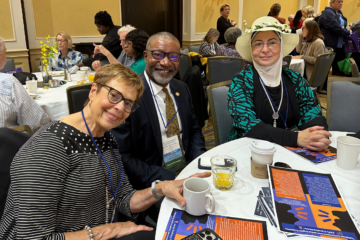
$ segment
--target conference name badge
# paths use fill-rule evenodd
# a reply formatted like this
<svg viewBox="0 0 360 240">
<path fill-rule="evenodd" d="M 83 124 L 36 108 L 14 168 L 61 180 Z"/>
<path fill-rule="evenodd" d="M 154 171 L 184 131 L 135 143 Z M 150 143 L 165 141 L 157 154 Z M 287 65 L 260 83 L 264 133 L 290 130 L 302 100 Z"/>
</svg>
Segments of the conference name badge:
<svg viewBox="0 0 360 240">
<path fill-rule="evenodd" d="M 175 172 L 185 167 L 184 160 L 182 152 L 180 145 L 178 136 L 176 135 L 173 136 L 169 138 L 164 138 L 162 139 L 163 143 L 163 157 L 165 166 L 165 170 L 166 169 L 172 172 Z"/>
</svg>

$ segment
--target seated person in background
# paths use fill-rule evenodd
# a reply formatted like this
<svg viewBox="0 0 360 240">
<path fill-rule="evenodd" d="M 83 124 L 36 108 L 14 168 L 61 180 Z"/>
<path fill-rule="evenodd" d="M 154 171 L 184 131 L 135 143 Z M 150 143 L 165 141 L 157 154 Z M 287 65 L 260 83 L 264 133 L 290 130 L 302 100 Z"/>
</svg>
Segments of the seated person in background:
<svg viewBox="0 0 360 240">
<path fill-rule="evenodd" d="M 217 47 L 218 49 L 219 45 L 217 42 L 218 39 L 220 34 L 218 30 L 211 28 L 205 36 L 202 43 L 201 43 L 199 51 L 199 54 L 203 56 L 208 55 L 216 55 Z"/>
<path fill-rule="evenodd" d="M 325 117 L 321 113 L 321 108 L 307 82 L 300 74 L 287 68 L 282 69 L 282 59 L 292 51 L 298 43 L 299 39 L 297 35 L 282 32 L 282 26 L 276 27 L 268 27 L 276 22 L 280 25 L 276 19 L 269 17 L 262 17 L 254 21 L 252 28 L 265 22 L 263 27 L 243 35 L 238 39 L 236 47 L 243 58 L 249 61 L 253 61 L 253 66 L 236 74 L 230 87 L 228 95 L 228 106 L 230 115 L 233 121 L 227 140 L 229 141 L 243 137 L 250 137 L 270 141 L 283 146 L 302 147 L 315 151 L 321 151 L 327 148 L 331 142 L 328 138 L 332 135 L 326 130 L 327 126 Z M 300 132 L 290 131 L 295 127 L 299 128 Z"/>
<path fill-rule="evenodd" d="M 120 27 L 119 26 L 115 26 L 110 15 L 105 11 L 99 11 L 95 16 L 95 24 L 100 34 L 106 34 L 101 44 L 103 46 L 110 51 L 112 55 L 116 58 L 118 58 L 122 50 L 121 46 L 120 45 L 120 41 L 117 33 Z M 108 59 L 103 54 L 99 53 L 93 56 L 88 58 L 83 61 L 83 66 L 86 66 L 91 67 L 93 62 L 97 60 L 102 61 Z"/>
<path fill-rule="evenodd" d="M 71 73 L 76 73 L 76 72 L 80 66 L 84 59 L 81 53 L 77 51 L 72 50 L 72 40 L 69 34 L 63 31 L 60 31 L 56 36 L 55 41 L 59 44 L 58 49 L 58 54 L 55 54 L 55 58 L 51 58 L 52 64 L 52 70 L 55 71 L 62 71 L 66 69 Z"/>
<path fill-rule="evenodd" d="M 293 22 L 295 16 L 292 14 L 291 13 L 288 17 L 289 24 L 291 24 L 291 22 Z"/>
<path fill-rule="evenodd" d="M 10 74 L 0 73 L 0 127 L 8 127 L 10 128 L 21 125 L 29 125 L 33 132 L 35 132 L 42 126 L 50 122 L 50 118 L 48 116 L 40 106 L 33 100 L 19 81 L 14 77 Z M 4 41 L 4 39 L 0 37 L 0 70 L 5 66 L 6 62 L 6 47 Z"/>
<path fill-rule="evenodd" d="M 126 55 L 135 60 L 130 66 L 129 68 L 134 71 L 140 75 L 145 69 L 145 62 L 144 58 L 143 53 L 146 49 L 146 44 L 149 37 L 145 31 L 136 29 L 131 31 L 126 35 L 123 46 L 123 50 L 126 51 Z M 110 63 L 115 63 L 119 64 L 119 63 L 106 48 L 101 45 L 94 45 L 95 47 L 94 54 L 101 53 L 105 55 L 109 59 L 111 59 Z M 94 62 L 93 65 L 94 70 L 98 71 L 101 67 L 100 62 Z"/>
<path fill-rule="evenodd" d="M 296 33 L 297 28 L 298 29 L 301 29 L 302 27 L 303 22 L 302 18 L 303 14 L 302 16 L 302 10 L 298 10 L 295 15 L 294 19 L 289 25 L 291 29 L 291 33 Z"/>
<path fill-rule="evenodd" d="M 305 78 L 309 80 L 311 76 L 314 69 L 314 65 L 319 54 L 323 54 L 325 51 L 324 38 L 320 31 L 320 29 L 318 25 L 315 21 L 306 19 L 303 24 L 302 30 L 302 34 L 299 35 L 299 42 L 297 46 L 296 45 L 296 50 L 300 55 L 292 57 L 295 59 L 300 59 L 300 58 L 304 59 L 306 66 Z M 303 38 L 305 38 L 305 43 L 303 43 Z"/>
<path fill-rule="evenodd" d="M 350 28 L 350 29 L 352 32 L 356 32 L 358 36 L 359 40 L 360 43 L 360 20 L 358 21 L 357 21 L 353 23 L 352 24 Z M 354 59 L 359 69 L 360 69 L 360 51 L 358 52 L 352 53 L 351 57 Z"/>
<path fill-rule="evenodd" d="M 129 182 L 118 147 L 114 138 L 108 131 L 124 122 L 136 108 L 144 89 L 142 81 L 136 73 L 119 64 L 109 64 L 101 69 L 96 75 L 84 108 L 81 112 L 75 113 L 53 122 L 45 126 L 32 138 L 25 144 L 13 160 L 11 168 L 11 183 L 4 213 L 1 220 L 0 239 L 65 239 L 69 240 L 90 239 L 114 239 L 133 234 L 127 238 L 120 238 L 129 240 L 154 239 L 155 233 L 152 228 L 128 222 L 113 222 L 114 208 L 127 216 L 136 219 L 139 212 L 143 211 L 155 203 L 164 195 L 177 200 L 184 207 L 186 203 L 181 194 L 183 180 L 161 182 L 153 186 L 153 192 L 151 187 L 137 192 Z M 198 173 L 193 177 L 207 177 L 210 173 Z"/>
<path fill-rule="evenodd" d="M 144 86 L 144 94 L 139 103 L 140 107 L 136 112 L 132 113 L 128 119 L 122 124 L 111 130 L 117 141 L 124 165 L 126 173 L 128 174 L 130 183 L 137 189 L 143 189 L 151 186 L 151 183 L 157 180 L 170 180 L 175 179 L 176 174 L 188 163 L 206 151 L 205 146 L 204 138 L 197 122 L 194 112 L 190 93 L 186 84 L 173 78 L 179 70 L 180 50 L 180 44 L 177 38 L 170 33 L 166 32 L 161 32 L 153 35 L 149 38 L 144 54 L 146 65 L 145 71 L 141 76 Z M 181 158 L 172 159 L 176 162 L 169 162 L 168 158 L 164 158 L 164 146 L 171 140 L 180 139 L 178 146 L 180 145 L 183 153 Z"/>
<path fill-rule="evenodd" d="M 279 14 L 281 10 L 281 5 L 277 3 L 276 3 L 271 6 L 270 11 L 269 13 L 271 17 L 276 18 L 281 24 L 285 24 L 286 22 L 287 21 L 283 18 L 279 17 Z"/>
<path fill-rule="evenodd" d="M 119 63 L 125 66 L 130 68 L 131 64 L 135 62 L 135 60 L 130 56 L 126 54 L 128 48 L 124 48 L 125 41 L 126 35 L 131 31 L 136 29 L 130 25 L 125 25 L 118 30 L 118 34 L 120 38 L 120 44 L 122 48 L 122 51 L 120 55 L 117 59 L 106 49 L 101 45 L 97 46 L 95 44 L 95 48 L 94 50 L 102 51 L 104 52 L 100 52 L 105 55 L 110 63 L 111 64 L 117 64 Z M 96 71 L 97 71 L 101 68 L 101 64 L 99 60 L 92 62 L 92 68 Z"/>
<path fill-rule="evenodd" d="M 316 17 L 314 8 L 312 7 L 314 6 L 309 5 L 307 6 L 305 6 L 302 10 L 303 20 L 307 19 L 311 19 L 312 20 Z"/>
<path fill-rule="evenodd" d="M 236 42 L 237 38 L 241 36 L 242 33 L 240 29 L 235 27 L 232 27 L 225 31 L 225 39 L 228 44 L 229 45 L 223 45 L 219 46 L 216 52 L 216 55 L 219 56 L 225 56 L 242 58 L 240 54 L 237 51 L 235 47 Z M 248 67 L 250 63 L 246 61 L 245 60 L 245 64 L 244 68 L 246 68 Z"/>
</svg>

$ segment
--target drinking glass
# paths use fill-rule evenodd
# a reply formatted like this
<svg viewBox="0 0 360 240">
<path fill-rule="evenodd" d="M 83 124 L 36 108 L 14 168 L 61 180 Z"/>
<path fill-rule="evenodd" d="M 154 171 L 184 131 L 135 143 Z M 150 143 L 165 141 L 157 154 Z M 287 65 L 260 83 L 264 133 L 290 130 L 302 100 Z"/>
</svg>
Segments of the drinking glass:
<svg viewBox="0 0 360 240">
<path fill-rule="evenodd" d="M 216 189 L 223 191 L 226 191 L 231 189 L 233 185 L 235 172 L 236 171 L 237 161 L 233 158 L 228 156 L 222 155 L 218 155 L 211 158 L 211 167 L 213 178 L 213 183 Z"/>
</svg>

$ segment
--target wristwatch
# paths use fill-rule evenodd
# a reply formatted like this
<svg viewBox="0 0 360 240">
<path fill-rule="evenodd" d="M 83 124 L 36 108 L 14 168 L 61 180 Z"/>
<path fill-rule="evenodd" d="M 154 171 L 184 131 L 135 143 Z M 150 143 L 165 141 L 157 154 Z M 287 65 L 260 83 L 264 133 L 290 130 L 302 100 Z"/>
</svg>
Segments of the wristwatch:
<svg viewBox="0 0 360 240">
<path fill-rule="evenodd" d="M 158 180 L 155 180 L 157 181 L 152 182 L 151 187 L 151 191 L 155 199 L 160 199 L 163 197 L 158 196 L 155 190 L 155 185 L 160 182 L 162 181 Z"/>
</svg>

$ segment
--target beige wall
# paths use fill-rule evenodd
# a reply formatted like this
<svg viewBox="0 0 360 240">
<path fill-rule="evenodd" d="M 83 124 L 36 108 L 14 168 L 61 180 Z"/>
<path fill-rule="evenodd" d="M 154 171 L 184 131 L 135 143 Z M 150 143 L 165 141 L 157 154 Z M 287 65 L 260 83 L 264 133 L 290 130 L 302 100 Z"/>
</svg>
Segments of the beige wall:
<svg viewBox="0 0 360 240">
<path fill-rule="evenodd" d="M 206 33 L 211 28 L 216 28 L 217 19 L 221 16 L 220 13 L 220 7 L 225 4 L 228 4 L 230 7 L 230 14 L 229 19 L 233 20 L 238 21 L 239 13 L 239 0 L 196 0 L 196 33 Z"/>
<path fill-rule="evenodd" d="M 32 0 L 34 19 L 36 31 L 36 38 L 42 38 L 48 35 L 54 37 L 60 31 L 67 31 L 72 37 L 81 36 L 100 36 L 94 24 L 94 17 L 97 12 L 105 10 L 110 14 L 115 25 L 120 25 L 120 0 L 110 0 L 102 1 L 100 5 L 98 0 L 50 0 Z M 43 14 L 45 13 L 51 13 L 49 14 Z"/>
<path fill-rule="evenodd" d="M 319 10 L 320 13 L 324 10 L 327 5 L 328 7 L 329 0 L 321 0 L 320 5 L 320 12 Z"/>
<path fill-rule="evenodd" d="M 343 15 L 347 18 L 348 22 L 348 23 L 352 23 L 356 21 L 360 20 L 360 7 L 356 6 L 359 2 L 359 0 L 344 0 L 342 9 Z"/>
<path fill-rule="evenodd" d="M 267 16 L 270 10 L 270 8 L 274 2 L 273 2 L 266 0 L 244 0 L 243 11 L 243 20 L 246 20 L 248 24 L 248 27 L 250 27 L 254 20 L 262 16 Z M 276 2 L 280 4 L 281 6 L 281 11 L 279 15 L 280 17 L 285 18 L 287 23 L 287 17 L 291 14 L 295 14 L 298 9 L 299 11 L 300 0 L 277 0 Z M 241 26 L 242 30 L 245 27 Z"/>
<path fill-rule="evenodd" d="M 0 36 L 4 38 L 5 40 L 8 39 L 13 39 L 15 38 L 14 35 L 12 18 L 11 14 L 10 1 L 8 0 L 0 0 Z"/>
<path fill-rule="evenodd" d="M 314 0 L 307 0 L 307 5 L 315 6 L 314 5 Z"/>
</svg>

